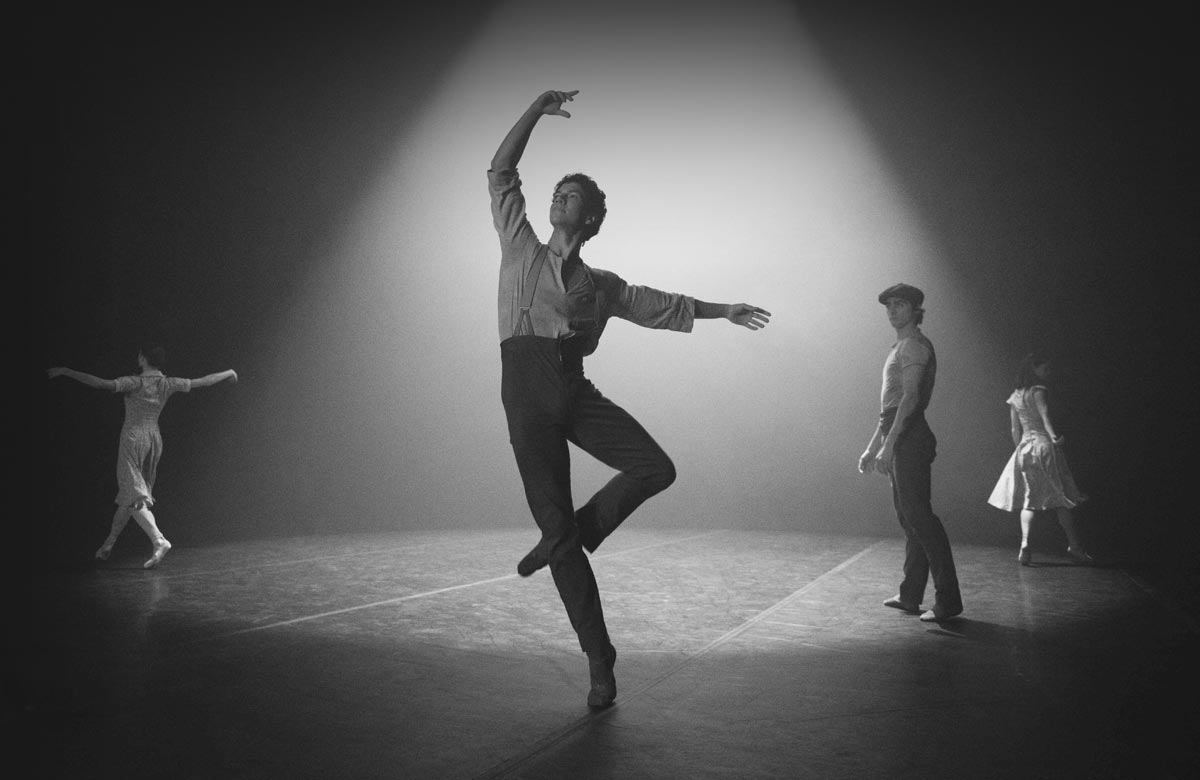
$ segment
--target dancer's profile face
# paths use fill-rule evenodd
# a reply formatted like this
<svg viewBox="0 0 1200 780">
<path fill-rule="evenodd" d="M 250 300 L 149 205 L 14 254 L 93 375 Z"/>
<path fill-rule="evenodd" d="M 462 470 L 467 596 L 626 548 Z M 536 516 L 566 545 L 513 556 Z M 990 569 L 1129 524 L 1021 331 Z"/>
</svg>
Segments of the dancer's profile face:
<svg viewBox="0 0 1200 780">
<path fill-rule="evenodd" d="M 1045 379 L 1051 375 L 1051 365 L 1050 360 L 1042 363 L 1036 364 L 1033 368 L 1034 374 L 1040 379 Z"/>
</svg>

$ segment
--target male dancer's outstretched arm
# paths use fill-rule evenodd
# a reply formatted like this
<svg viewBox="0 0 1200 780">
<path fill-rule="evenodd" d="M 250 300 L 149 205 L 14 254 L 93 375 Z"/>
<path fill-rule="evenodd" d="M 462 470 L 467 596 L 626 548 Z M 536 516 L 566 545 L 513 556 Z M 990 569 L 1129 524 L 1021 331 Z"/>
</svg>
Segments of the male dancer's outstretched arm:
<svg viewBox="0 0 1200 780">
<path fill-rule="evenodd" d="M 769 320 L 770 313 L 764 309 L 744 303 L 730 304 L 718 304 L 695 300 L 694 317 L 698 319 L 713 319 L 724 318 L 735 324 L 743 326 L 751 330 L 757 330 L 765 327 Z"/>
</svg>

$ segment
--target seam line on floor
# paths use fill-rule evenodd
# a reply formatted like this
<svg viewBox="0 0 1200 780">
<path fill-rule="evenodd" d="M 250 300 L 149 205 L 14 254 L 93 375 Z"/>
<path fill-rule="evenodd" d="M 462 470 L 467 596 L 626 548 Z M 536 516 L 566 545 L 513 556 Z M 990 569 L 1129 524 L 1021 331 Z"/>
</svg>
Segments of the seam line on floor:
<svg viewBox="0 0 1200 780">
<path fill-rule="evenodd" d="M 693 654 L 686 657 L 665 672 L 622 697 L 622 703 L 638 698 L 710 651 L 739 636 L 790 604 L 827 579 L 840 573 L 871 551 L 883 545 L 885 541 L 881 540 L 865 548 L 809 582 L 791 594 L 712 641 Z M 571 735 L 616 710 L 619 704 L 615 704 L 609 708 L 583 716 L 539 740 L 522 754 L 499 764 L 473 777 L 472 780 L 498 780 L 509 775 Z"/>
<path fill-rule="evenodd" d="M 495 577 L 382 600 L 295 618 L 218 634 L 195 640 L 187 644 L 196 644 L 328 618 L 362 610 L 388 606 L 422 598 L 434 596 L 465 589 L 516 579 L 520 576 L 514 573 Z M 592 556 L 591 561 L 628 555 L 667 545 L 674 545 L 726 532 L 723 528 L 695 535 Z"/>
</svg>

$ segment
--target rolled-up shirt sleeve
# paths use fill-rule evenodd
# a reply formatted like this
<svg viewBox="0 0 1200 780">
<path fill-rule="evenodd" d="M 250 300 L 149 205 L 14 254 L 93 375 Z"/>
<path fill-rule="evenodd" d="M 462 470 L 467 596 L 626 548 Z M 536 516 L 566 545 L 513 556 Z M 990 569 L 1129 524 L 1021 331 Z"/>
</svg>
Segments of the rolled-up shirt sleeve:
<svg viewBox="0 0 1200 780">
<path fill-rule="evenodd" d="M 691 333 L 695 317 L 694 298 L 682 294 L 666 292 L 649 287 L 629 284 L 611 272 L 603 272 L 608 314 L 647 328 L 662 329 Z"/>
<path fill-rule="evenodd" d="M 537 241 L 526 214 L 526 202 L 521 189 L 521 181 L 515 169 L 498 171 L 489 170 L 487 174 L 493 220 L 502 247 L 502 262 L 516 259 L 531 241 Z"/>
</svg>

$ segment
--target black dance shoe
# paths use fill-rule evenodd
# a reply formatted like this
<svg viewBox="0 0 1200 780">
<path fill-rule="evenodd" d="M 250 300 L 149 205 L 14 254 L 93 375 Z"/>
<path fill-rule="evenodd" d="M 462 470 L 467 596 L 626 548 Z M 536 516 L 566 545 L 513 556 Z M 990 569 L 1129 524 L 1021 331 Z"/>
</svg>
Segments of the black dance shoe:
<svg viewBox="0 0 1200 780">
<path fill-rule="evenodd" d="M 588 706 L 595 709 L 605 708 L 613 704 L 617 693 L 615 678 L 613 672 L 616 656 L 616 649 L 610 643 L 606 651 L 599 653 L 589 653 L 590 690 L 587 701 Z"/>
<path fill-rule="evenodd" d="M 517 573 L 522 577 L 528 577 L 548 564 L 548 559 L 542 551 L 540 543 L 521 559 L 517 566 Z"/>
</svg>

